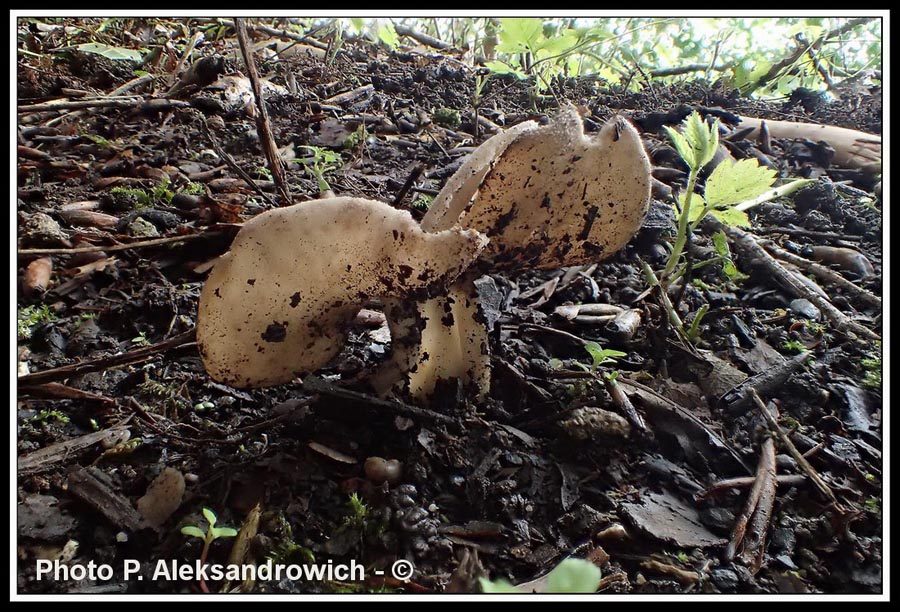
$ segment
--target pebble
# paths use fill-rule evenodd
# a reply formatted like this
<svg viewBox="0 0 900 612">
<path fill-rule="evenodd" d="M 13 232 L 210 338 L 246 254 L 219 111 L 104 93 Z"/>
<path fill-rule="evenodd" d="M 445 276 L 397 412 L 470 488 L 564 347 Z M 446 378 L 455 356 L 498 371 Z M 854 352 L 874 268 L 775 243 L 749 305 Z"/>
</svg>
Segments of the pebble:
<svg viewBox="0 0 900 612">
<path fill-rule="evenodd" d="M 139 217 L 133 220 L 128 226 L 127 229 L 129 234 L 135 237 L 144 238 L 152 238 L 159 237 L 159 232 L 155 226 L 155 225 Z"/>
<path fill-rule="evenodd" d="M 739 579 L 736 573 L 730 569 L 722 568 L 715 568 L 710 574 L 710 578 L 717 588 L 724 592 L 731 592 L 735 591 L 738 585 Z"/>
<path fill-rule="evenodd" d="M 793 313 L 810 320 L 819 320 L 821 316 L 821 313 L 819 309 L 806 299 L 799 298 L 790 302 L 789 308 Z"/>
</svg>

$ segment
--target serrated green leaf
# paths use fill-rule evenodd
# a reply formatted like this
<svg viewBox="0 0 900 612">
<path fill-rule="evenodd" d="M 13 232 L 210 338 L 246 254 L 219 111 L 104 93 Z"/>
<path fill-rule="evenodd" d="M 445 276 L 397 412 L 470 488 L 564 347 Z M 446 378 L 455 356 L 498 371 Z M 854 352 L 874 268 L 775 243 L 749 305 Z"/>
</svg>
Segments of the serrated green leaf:
<svg viewBox="0 0 900 612">
<path fill-rule="evenodd" d="M 210 509 L 205 507 L 201 510 L 204 516 L 209 523 L 210 527 L 214 527 L 217 521 L 217 517 L 215 513 Z"/>
<path fill-rule="evenodd" d="M 748 215 L 743 211 L 738 210 L 734 208 L 726 208 L 724 209 L 712 209 L 711 214 L 728 226 L 745 227 L 750 227 L 750 223 Z"/>
<path fill-rule="evenodd" d="M 135 50 L 119 47 L 115 47 L 99 43 L 83 43 L 75 47 L 82 52 L 100 55 L 108 59 L 116 61 L 129 61 L 140 62 L 142 58 L 141 52 Z"/>
<path fill-rule="evenodd" d="M 695 168 L 695 158 L 693 149 L 688 141 L 683 134 L 668 126 L 663 126 L 677 152 L 684 162 L 691 168 Z"/>
<path fill-rule="evenodd" d="M 188 536 L 196 537 L 200 539 L 205 540 L 206 534 L 197 527 L 192 525 L 190 526 L 186 526 L 181 528 L 181 533 Z"/>
<path fill-rule="evenodd" d="M 501 18 L 501 28 L 498 36 L 499 42 L 496 48 L 499 52 L 510 53 L 521 53 L 536 48 L 536 44 L 542 35 L 543 27 L 543 20 L 536 18 Z"/>
<path fill-rule="evenodd" d="M 694 111 L 683 121 L 683 133 L 694 152 L 693 159 L 695 164 L 694 168 L 699 169 L 706 165 L 713 157 L 718 147 L 718 120 L 711 126 L 707 125 L 698 112 Z"/>
<path fill-rule="evenodd" d="M 570 558 L 563 561 L 547 575 L 547 593 L 595 593 L 600 584 L 602 576 L 601 571 L 598 567 L 589 561 L 582 559 L 574 559 Z"/>
<path fill-rule="evenodd" d="M 479 583 L 483 593 L 522 593 L 516 587 L 504 579 L 499 579 L 494 582 L 483 577 L 479 577 Z"/>
<path fill-rule="evenodd" d="M 547 52 L 551 55 L 557 55 L 569 50 L 577 44 L 579 39 L 576 33 L 571 30 L 567 30 L 552 37 L 539 41 L 538 48 Z"/>
<path fill-rule="evenodd" d="M 733 205 L 756 198 L 770 189 L 776 178 L 775 171 L 760 165 L 753 159 L 746 159 L 734 162 L 723 160 L 710 175 L 706 182 L 705 193 L 706 201 L 714 208 Z"/>
<path fill-rule="evenodd" d="M 229 537 L 235 537 L 237 534 L 237 530 L 233 528 L 229 527 L 221 527 L 217 528 L 212 528 L 211 533 L 214 539 Z"/>
</svg>

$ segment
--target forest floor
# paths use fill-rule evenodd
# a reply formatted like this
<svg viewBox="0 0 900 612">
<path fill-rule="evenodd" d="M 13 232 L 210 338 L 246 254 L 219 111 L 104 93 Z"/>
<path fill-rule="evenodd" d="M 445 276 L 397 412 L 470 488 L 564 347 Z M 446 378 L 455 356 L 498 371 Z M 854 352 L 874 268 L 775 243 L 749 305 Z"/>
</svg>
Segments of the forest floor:
<svg viewBox="0 0 900 612">
<path fill-rule="evenodd" d="M 241 222 L 269 208 L 278 195 L 262 154 L 249 96 L 235 101 L 208 83 L 245 70 L 232 38 L 204 45 L 220 54 L 172 88 L 177 54 L 142 68 L 160 77 L 137 82 L 133 64 L 75 50 L 55 55 L 20 55 L 18 66 L 18 402 L 16 408 L 19 593 L 181 593 L 234 590 L 240 583 L 147 579 L 38 580 L 36 559 L 113 565 L 136 559 L 149 579 L 159 559 L 192 563 L 203 554 L 203 540 L 182 534 L 183 525 L 206 526 L 202 508 L 214 510 L 219 524 L 256 530 L 256 536 L 215 539 L 206 561 L 280 562 L 357 562 L 383 570 L 402 557 L 416 565 L 409 582 L 371 575 L 366 582 L 257 581 L 251 592 L 472 592 L 480 575 L 522 583 L 544 574 L 569 555 L 590 559 L 601 568 L 603 593 L 879 593 L 882 589 L 882 407 L 880 342 L 841 331 L 821 310 L 777 284 L 768 266 L 731 245 L 740 277 L 728 278 L 719 264 L 700 268 L 681 299 L 679 311 L 688 322 L 708 303 L 695 347 L 679 343 L 641 272 L 641 261 L 661 268 L 674 230 L 672 207 L 657 189 L 645 226 L 625 250 L 596 265 L 488 278 L 493 380 L 491 397 L 478 403 L 449 384 L 433 404 L 411 411 L 407 397 L 377 398 L 364 381 L 392 349 L 379 313 L 359 318 L 345 351 L 314 379 L 260 390 L 237 390 L 213 381 L 204 370 L 194 338 L 198 296 L 211 262 L 227 249 Z M 429 50 L 390 53 L 365 43 L 348 43 L 332 57 L 305 45 L 256 55 L 259 72 L 278 86 L 267 92 L 269 116 L 296 202 L 319 195 L 309 152 L 317 152 L 324 178 L 334 193 L 383 200 L 420 217 L 435 193 L 472 150 L 495 131 L 529 119 L 545 122 L 564 99 L 581 107 L 588 133 L 619 113 L 639 127 L 661 183 L 683 187 L 686 173 L 661 127 L 677 125 L 694 108 L 727 124 L 732 114 L 833 124 L 881 135 L 882 93 L 865 88 L 830 101 L 801 90 L 786 100 L 761 102 L 700 80 L 628 91 L 587 78 L 554 81 L 553 95 L 537 93 L 533 83 L 493 76 L 482 87 L 477 128 L 473 108 L 476 73 L 457 59 Z M 813 276 L 835 308 L 880 335 L 882 259 L 881 197 L 875 178 L 863 172 L 832 167 L 821 144 L 809 141 L 750 142 L 733 133 L 722 138 L 730 154 L 763 160 L 781 176 L 817 179 L 801 191 L 750 210 L 752 239 L 770 241 L 802 260 L 820 246 L 845 256 L 825 264 L 864 291 Z M 775 500 L 742 517 L 760 462 L 775 439 Z M 640 316 L 637 326 L 615 326 L 578 313 L 588 304 L 612 304 Z M 629 430 L 603 427 L 599 415 L 622 411 L 622 395 L 636 408 Z M 584 340 L 626 353 L 594 373 Z M 373 475 L 373 456 L 400 462 L 401 472 L 386 485 Z M 57 29 L 23 25 L 34 47 L 53 47 Z M 780 438 L 766 423 L 748 388 L 779 413 Z M 694 258 L 714 255 L 712 236 L 701 230 L 695 238 Z M 737 524 L 748 530 L 731 561 L 725 551 Z M 61 110 L 39 106 L 59 98 L 86 103 Z M 263 196 L 240 178 L 223 154 L 251 177 Z M 51 280 L 32 286 L 49 264 Z M 617 386 L 602 377 L 616 370 Z"/>
</svg>

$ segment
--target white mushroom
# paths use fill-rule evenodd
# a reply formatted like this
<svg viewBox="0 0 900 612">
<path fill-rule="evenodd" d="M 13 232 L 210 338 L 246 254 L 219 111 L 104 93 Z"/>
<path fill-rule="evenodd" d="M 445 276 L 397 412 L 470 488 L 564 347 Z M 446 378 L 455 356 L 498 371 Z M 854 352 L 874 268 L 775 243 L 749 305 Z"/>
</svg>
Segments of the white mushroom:
<svg viewBox="0 0 900 612">
<path fill-rule="evenodd" d="M 346 330 L 365 300 L 382 297 L 421 301 L 439 294 L 479 255 L 487 240 L 476 231 L 456 229 L 426 234 L 409 214 L 377 201 L 343 197 L 304 203 L 269 211 L 249 220 L 235 238 L 230 251 L 219 259 L 201 292 L 197 331 L 198 343 L 205 367 L 213 379 L 241 388 L 281 384 L 326 365 L 341 350 L 346 338 Z"/>
<path fill-rule="evenodd" d="M 375 383 L 381 391 L 401 379 L 396 373 L 409 370 L 409 391 L 419 399 L 431 394 L 439 378 L 461 378 L 485 394 L 490 382 L 487 332 L 480 317 L 474 281 L 480 271 L 515 273 L 533 268 L 554 268 L 601 260 L 623 247 L 637 232 L 648 207 L 650 191 L 650 164 L 636 129 L 622 117 L 613 117 L 596 136 L 585 135 L 581 118 L 574 107 L 568 106 L 546 126 L 527 125 L 490 139 L 475 152 L 437 196 L 421 224 L 426 231 L 440 231 L 457 225 L 479 230 L 491 239 L 473 268 L 450 287 L 447 295 L 430 300 L 420 306 L 419 314 L 426 322 L 420 338 L 403 339 Z M 395 340 L 410 328 L 391 327 Z"/>
</svg>

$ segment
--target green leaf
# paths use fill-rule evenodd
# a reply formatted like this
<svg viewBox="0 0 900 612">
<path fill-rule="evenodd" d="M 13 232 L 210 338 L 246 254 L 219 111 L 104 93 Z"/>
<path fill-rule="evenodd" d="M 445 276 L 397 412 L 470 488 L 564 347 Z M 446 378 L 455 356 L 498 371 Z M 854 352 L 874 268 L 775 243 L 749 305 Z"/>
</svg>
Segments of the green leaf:
<svg viewBox="0 0 900 612">
<path fill-rule="evenodd" d="M 501 579 L 494 581 L 489 580 L 483 577 L 479 577 L 479 583 L 483 593 L 522 593 L 516 587 L 504 579 Z"/>
<path fill-rule="evenodd" d="M 602 577 L 601 570 L 595 565 L 587 560 L 570 558 L 563 561 L 547 576 L 547 593 L 593 593 L 597 591 Z"/>
<path fill-rule="evenodd" d="M 695 157 L 693 149 L 685 136 L 676 130 L 668 126 L 663 126 L 681 159 L 692 169 L 696 169 L 695 161 Z"/>
<path fill-rule="evenodd" d="M 542 36 L 543 28 L 543 20 L 536 18 L 501 18 L 501 29 L 498 36 L 499 42 L 495 50 L 506 53 L 519 53 L 526 52 L 537 47 L 537 43 Z"/>
<path fill-rule="evenodd" d="M 485 63 L 485 67 L 497 74 L 513 74 L 520 79 L 524 79 L 528 77 L 523 71 L 508 64 L 502 61 L 496 60 Z"/>
<path fill-rule="evenodd" d="M 217 517 L 215 513 L 210 509 L 205 507 L 201 510 L 204 516 L 208 522 L 210 527 L 214 527 L 217 521 Z"/>
<path fill-rule="evenodd" d="M 592 371 L 595 371 L 598 366 L 606 363 L 616 361 L 612 358 L 619 357 L 623 357 L 627 355 L 627 353 L 610 349 L 603 349 L 599 343 L 592 341 L 588 341 L 584 343 L 584 347 L 590 355 L 593 362 Z"/>
<path fill-rule="evenodd" d="M 135 50 L 119 47 L 115 47 L 99 43 L 84 43 L 76 46 L 76 48 L 83 52 L 100 55 L 114 61 L 129 61 L 140 62 L 142 58 L 141 52 Z"/>
<path fill-rule="evenodd" d="M 202 540 L 206 540 L 206 534 L 197 527 L 192 525 L 190 526 L 186 526 L 181 528 L 181 533 L 188 536 L 196 537 Z"/>
<path fill-rule="evenodd" d="M 221 527 L 217 528 L 211 528 L 210 531 L 214 539 L 230 537 L 235 537 L 237 534 L 237 530 L 233 528 L 227 527 Z"/>
<path fill-rule="evenodd" d="M 729 226 L 746 227 L 750 227 L 750 222 L 746 212 L 738 210 L 734 208 L 727 208 L 723 209 L 713 209 L 710 213 L 723 223 Z"/>
<path fill-rule="evenodd" d="M 712 236 L 714 247 L 717 253 L 723 260 L 723 271 L 727 278 L 731 279 L 735 279 L 743 275 L 737 269 L 733 261 L 725 232 L 719 231 Z"/>
<path fill-rule="evenodd" d="M 399 45 L 399 39 L 392 24 L 385 24 L 378 29 L 377 35 L 380 40 L 392 49 L 396 49 Z"/>
<path fill-rule="evenodd" d="M 718 147 L 718 120 L 711 127 L 704 121 L 698 112 L 694 111 L 683 121 L 683 133 L 694 152 L 693 158 L 695 165 L 691 167 L 698 170 L 707 164 L 713 157 Z"/>
<path fill-rule="evenodd" d="M 706 181 L 705 193 L 706 201 L 714 208 L 719 208 L 736 204 L 756 198 L 766 192 L 774 183 L 776 176 L 775 171 L 760 165 L 755 159 L 746 159 L 734 162 L 726 159 L 717 166 Z"/>
</svg>

